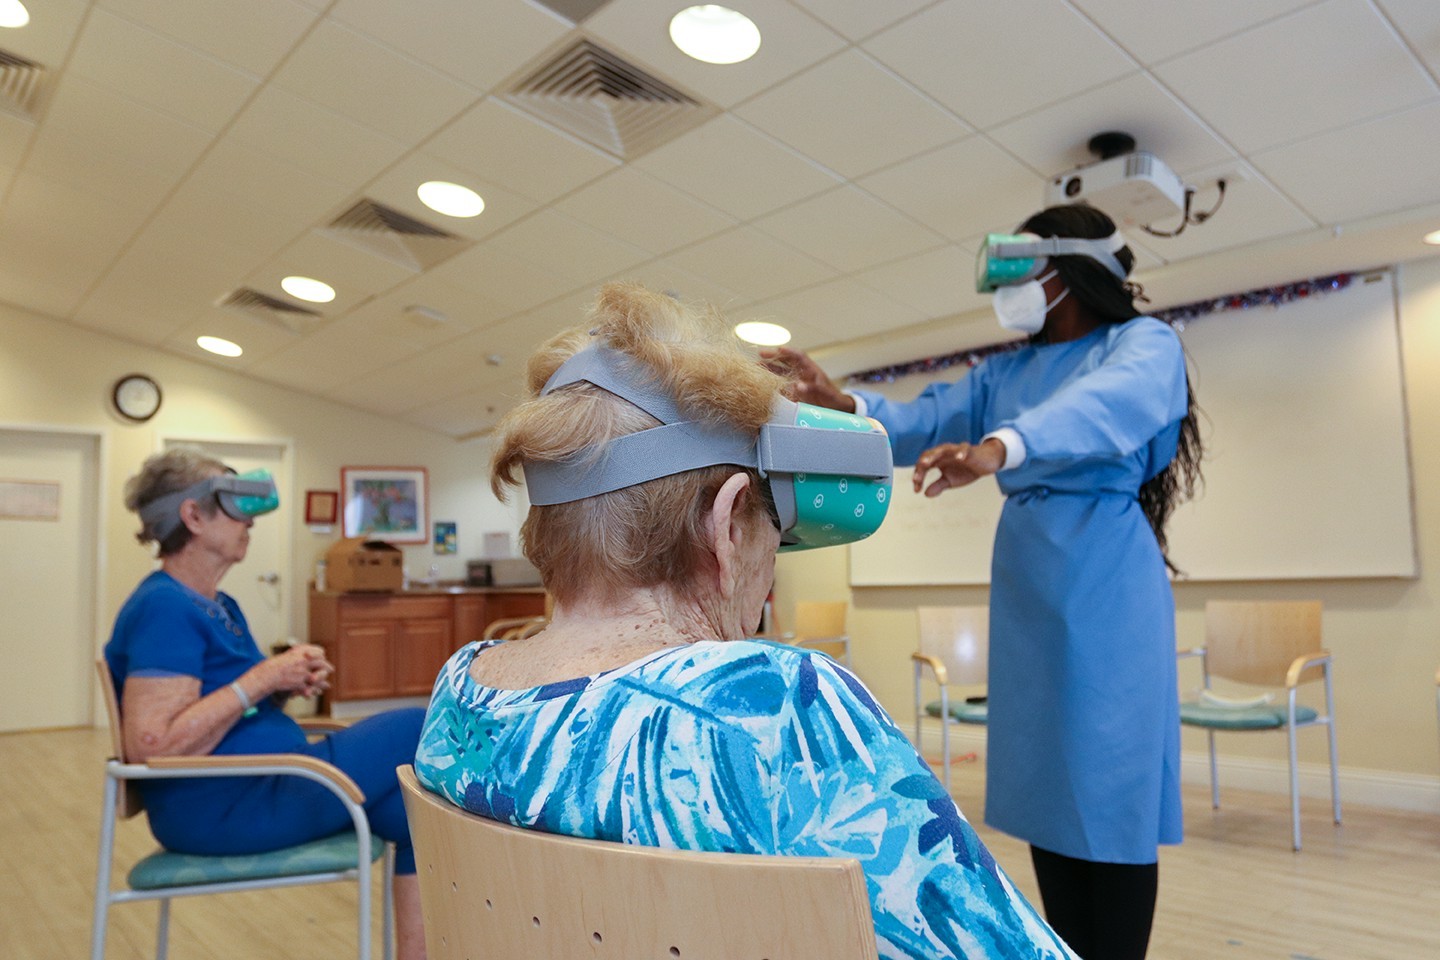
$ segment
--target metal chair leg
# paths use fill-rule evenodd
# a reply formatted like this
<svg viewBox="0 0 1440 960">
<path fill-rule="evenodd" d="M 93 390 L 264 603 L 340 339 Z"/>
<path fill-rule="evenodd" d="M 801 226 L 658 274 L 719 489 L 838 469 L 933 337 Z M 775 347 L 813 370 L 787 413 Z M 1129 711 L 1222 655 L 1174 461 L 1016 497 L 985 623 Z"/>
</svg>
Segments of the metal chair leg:
<svg viewBox="0 0 1440 960">
<path fill-rule="evenodd" d="M 169 923 L 171 901 L 169 897 L 160 899 L 159 904 L 159 914 L 157 924 L 157 941 L 156 960 L 166 960 L 168 955 Z"/>
<path fill-rule="evenodd" d="M 107 775 L 105 779 L 95 893 L 92 922 L 91 960 L 103 960 L 105 948 L 110 900 L 110 880 L 112 871 L 115 816 L 119 786 L 115 778 Z"/>
<path fill-rule="evenodd" d="M 1290 714 L 1290 722 L 1287 726 L 1292 827 L 1293 850 L 1301 851 L 1301 837 L 1296 734 L 1294 719 L 1293 690 L 1291 694 L 1292 700 Z"/>
<path fill-rule="evenodd" d="M 395 948 L 395 918 L 393 893 L 395 873 L 395 845 L 387 842 L 383 859 L 382 924 L 382 932 L 384 940 L 382 947 L 382 954 L 385 960 L 394 960 Z"/>
<path fill-rule="evenodd" d="M 1219 809 L 1220 804 L 1215 742 L 1215 734 L 1213 730 L 1207 730 L 1207 736 L 1209 752 L 1209 768 L 1212 799 L 1212 809 Z"/>
<path fill-rule="evenodd" d="M 1342 822 L 1341 802 L 1339 793 L 1338 770 L 1337 736 L 1332 684 L 1328 662 L 1324 672 L 1331 785 L 1332 795 L 1332 808 L 1334 823 L 1338 825 Z"/>
</svg>

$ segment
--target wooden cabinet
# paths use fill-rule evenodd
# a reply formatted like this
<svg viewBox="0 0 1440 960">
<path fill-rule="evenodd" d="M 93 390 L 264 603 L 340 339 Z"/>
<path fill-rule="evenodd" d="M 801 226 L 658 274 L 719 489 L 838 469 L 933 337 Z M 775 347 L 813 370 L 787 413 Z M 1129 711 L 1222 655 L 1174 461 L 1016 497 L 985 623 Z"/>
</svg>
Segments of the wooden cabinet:
<svg viewBox="0 0 1440 960">
<path fill-rule="evenodd" d="M 428 696 L 443 664 L 456 649 L 481 637 L 487 624 L 498 618 L 543 614 L 545 601 L 542 590 L 473 589 L 460 592 L 426 592 L 379 594 L 310 593 L 309 641 L 324 647 L 336 670 L 322 708 L 332 701 Z"/>
</svg>

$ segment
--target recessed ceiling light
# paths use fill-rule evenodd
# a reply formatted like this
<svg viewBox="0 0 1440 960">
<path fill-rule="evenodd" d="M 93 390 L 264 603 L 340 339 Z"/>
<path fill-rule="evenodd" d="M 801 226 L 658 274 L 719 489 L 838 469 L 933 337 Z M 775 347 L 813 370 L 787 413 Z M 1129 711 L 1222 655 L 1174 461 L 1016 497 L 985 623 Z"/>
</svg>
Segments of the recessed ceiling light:
<svg viewBox="0 0 1440 960">
<path fill-rule="evenodd" d="M 30 17 L 26 8 L 20 0 L 0 0 L 0 27 L 9 28 L 17 28 L 22 27 L 29 23 Z"/>
<path fill-rule="evenodd" d="M 1433 245 L 1440 245 L 1440 229 L 1426 234 L 1423 238 L 1423 242 Z"/>
<path fill-rule="evenodd" d="M 791 332 L 784 327 L 773 323 L 758 321 L 748 321 L 736 325 L 734 331 L 737 336 L 746 342 L 762 346 L 776 346 L 788 343 L 791 339 Z"/>
<path fill-rule="evenodd" d="M 747 60 L 757 52 L 761 43 L 760 33 L 755 23 L 742 13 L 717 4 L 703 4 L 686 8 L 672 18 L 669 28 L 670 38 L 682 52 L 695 59 L 714 64 L 732 64 Z"/>
<path fill-rule="evenodd" d="M 461 185 L 444 181 L 428 181 L 420 185 L 417 189 L 418 198 L 429 208 L 445 215 L 458 218 L 469 218 L 479 215 L 485 208 L 484 200 L 478 193 Z"/>
<path fill-rule="evenodd" d="M 283 290 L 298 299 L 318 303 L 328 303 L 335 299 L 336 293 L 333 287 L 321 281 L 312 278 L 300 276 L 287 276 L 280 282 Z"/>
<path fill-rule="evenodd" d="M 238 357 L 244 352 L 241 347 L 231 341 L 222 338 L 210 336 L 199 336 L 196 341 L 197 345 L 208 352 L 227 357 Z"/>
</svg>

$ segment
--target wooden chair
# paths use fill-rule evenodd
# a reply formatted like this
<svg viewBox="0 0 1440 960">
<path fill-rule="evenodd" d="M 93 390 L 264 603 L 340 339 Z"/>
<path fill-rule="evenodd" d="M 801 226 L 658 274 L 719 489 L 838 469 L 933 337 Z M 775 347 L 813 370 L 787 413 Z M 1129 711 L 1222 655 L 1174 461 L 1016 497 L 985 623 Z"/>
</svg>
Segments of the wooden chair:
<svg viewBox="0 0 1440 960">
<path fill-rule="evenodd" d="M 548 618 L 543 616 L 501 618 L 492 621 L 485 627 L 482 639 L 486 640 L 499 639 L 516 639 L 520 633 L 538 623 L 542 629 Z"/>
<path fill-rule="evenodd" d="M 594 960 L 603 957 L 667 960 L 763 960 L 875 960 L 877 947 L 863 872 L 856 860 L 691 852 L 566 837 L 507 825 L 466 812 L 420 786 L 408 764 L 398 771 L 417 858 L 428 960 Z"/>
<path fill-rule="evenodd" d="M 291 754 L 156 757 L 143 764 L 126 761 L 118 697 L 110 670 L 103 658 L 96 665 L 109 719 L 114 754 L 105 764 L 104 794 L 93 918 L 91 960 L 103 960 L 110 905 L 143 900 L 159 900 L 156 960 L 167 956 L 170 900 L 180 897 L 351 880 L 358 884 L 358 957 L 363 960 L 371 958 L 371 863 L 384 856 L 383 925 L 383 956 L 393 958 L 392 845 L 374 842 L 363 808 L 364 794 L 348 775 L 329 763 L 305 755 Z M 335 836 L 263 854 L 239 856 L 196 856 L 157 850 L 131 867 L 124 888 L 111 885 L 116 821 L 131 818 L 143 810 L 138 784 L 140 780 L 273 775 L 298 776 L 321 784 L 338 798 L 350 814 L 354 829 Z M 344 729 L 344 724 L 324 719 L 301 721 L 308 733 Z"/>
<path fill-rule="evenodd" d="M 1437 722 L 1440 722 L 1440 668 L 1437 668 L 1435 679 L 1436 685 L 1436 696 L 1437 718 Z"/>
<path fill-rule="evenodd" d="M 826 602 L 808 601 L 798 601 L 795 607 L 795 628 L 781 635 L 781 640 L 800 646 L 820 650 L 846 666 L 851 668 L 850 641 L 846 628 L 847 601 Z"/>
<path fill-rule="evenodd" d="M 988 673 L 988 608 L 981 606 L 918 607 L 919 651 L 912 654 L 914 681 L 915 738 L 917 749 L 922 749 L 922 719 L 926 717 L 938 720 L 941 726 L 943 779 L 947 792 L 950 787 L 951 758 L 949 733 L 951 723 L 986 725 L 988 718 L 988 709 L 983 693 L 951 698 L 952 687 L 984 688 Z M 922 682 L 927 675 L 939 686 L 940 700 L 922 703 Z"/>
<path fill-rule="evenodd" d="M 1219 809 L 1219 792 L 1215 748 L 1215 731 L 1284 730 L 1287 736 L 1293 849 L 1301 850 L 1296 730 L 1319 725 L 1328 728 L 1330 776 L 1334 823 L 1341 823 L 1332 678 L 1330 653 L 1321 647 L 1321 602 L 1210 602 L 1205 606 L 1206 644 L 1200 648 L 1180 651 L 1180 657 L 1200 656 L 1204 680 L 1200 698 L 1180 704 L 1181 723 L 1207 730 L 1212 806 Z M 1270 693 L 1242 700 L 1220 697 L 1210 691 L 1213 676 L 1245 684 L 1283 689 L 1285 705 L 1273 705 Z M 1321 678 L 1324 684 L 1324 713 L 1297 703 L 1298 686 Z"/>
</svg>

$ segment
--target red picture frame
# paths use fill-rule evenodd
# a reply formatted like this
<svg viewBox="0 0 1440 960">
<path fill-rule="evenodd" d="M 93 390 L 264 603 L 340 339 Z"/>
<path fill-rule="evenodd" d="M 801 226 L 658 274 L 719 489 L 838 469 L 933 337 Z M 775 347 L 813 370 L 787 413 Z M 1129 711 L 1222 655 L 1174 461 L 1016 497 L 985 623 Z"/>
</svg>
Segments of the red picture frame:
<svg viewBox="0 0 1440 960">
<path fill-rule="evenodd" d="M 332 525 L 338 521 L 339 496 L 338 491 L 330 490 L 307 490 L 305 497 L 305 524 L 310 525 Z"/>
</svg>

